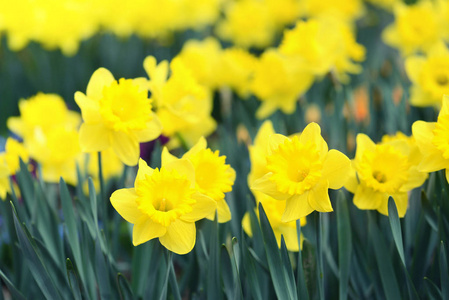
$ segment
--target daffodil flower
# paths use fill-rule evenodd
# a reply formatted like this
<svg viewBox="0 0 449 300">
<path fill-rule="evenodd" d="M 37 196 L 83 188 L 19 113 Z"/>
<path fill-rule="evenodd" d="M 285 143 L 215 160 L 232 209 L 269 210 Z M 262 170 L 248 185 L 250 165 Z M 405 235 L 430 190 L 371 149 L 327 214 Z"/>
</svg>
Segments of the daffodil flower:
<svg viewBox="0 0 449 300">
<path fill-rule="evenodd" d="M 83 152 L 96 152 L 105 150 L 111 147 L 123 163 L 132 166 L 137 164 L 140 155 L 139 142 L 147 142 L 156 139 L 161 133 L 161 125 L 157 117 L 151 110 L 151 102 L 148 98 L 146 79 L 121 79 L 117 82 L 107 69 L 101 68 L 94 72 L 88 84 L 86 94 L 75 92 L 75 101 L 81 109 L 84 122 L 80 129 L 80 145 Z"/>
<path fill-rule="evenodd" d="M 310 123 L 299 136 L 288 137 L 278 134 L 272 135 L 269 142 L 266 160 L 268 172 L 262 177 L 254 181 L 251 190 L 261 192 L 278 200 L 286 200 L 286 206 L 282 218 L 282 222 L 289 222 L 306 216 L 315 210 L 322 212 L 329 212 L 333 210 L 328 193 L 328 188 L 339 189 L 344 185 L 349 176 L 350 168 L 350 160 L 342 153 L 333 149 L 329 151 L 327 144 L 322 137 L 319 125 L 315 123 Z"/>
<path fill-rule="evenodd" d="M 136 246 L 154 238 L 159 238 L 160 243 L 169 250 L 178 254 L 185 254 L 191 251 L 195 245 L 196 235 L 195 222 L 208 216 L 217 209 L 216 201 L 198 191 L 195 185 L 195 172 L 194 167 L 188 159 L 178 159 L 168 162 L 163 158 L 161 169 L 152 169 L 143 160 L 139 160 L 139 167 L 134 188 L 116 190 L 111 196 L 111 204 L 123 218 L 134 225 L 133 230 L 133 244 Z"/>
</svg>

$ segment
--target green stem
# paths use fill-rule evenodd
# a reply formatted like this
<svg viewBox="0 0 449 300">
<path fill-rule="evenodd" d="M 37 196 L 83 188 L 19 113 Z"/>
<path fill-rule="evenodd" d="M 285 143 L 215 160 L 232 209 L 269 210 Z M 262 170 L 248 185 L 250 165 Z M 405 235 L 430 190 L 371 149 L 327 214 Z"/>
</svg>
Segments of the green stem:
<svg viewBox="0 0 449 300">
<path fill-rule="evenodd" d="M 170 277 L 169 277 L 171 289 L 175 300 L 180 300 L 182 299 L 180 293 L 177 281 L 176 276 L 174 269 L 173 261 L 172 257 L 173 257 L 171 254 L 171 258 L 169 262 L 168 260 L 168 266 L 170 270 Z"/>
<path fill-rule="evenodd" d="M 322 231 L 321 233 L 322 226 L 322 214 L 318 212 L 316 212 L 317 215 L 315 216 L 316 234 L 317 256 L 318 278 L 319 299 L 323 300 L 324 298 L 324 286 L 323 269 L 322 236 Z"/>
<path fill-rule="evenodd" d="M 102 157 L 101 152 L 98 152 L 98 175 L 100 183 L 100 201 L 102 208 L 102 217 L 105 228 L 106 230 L 107 212 L 107 202 L 105 198 L 105 191 L 103 174 L 102 167 Z"/>
</svg>

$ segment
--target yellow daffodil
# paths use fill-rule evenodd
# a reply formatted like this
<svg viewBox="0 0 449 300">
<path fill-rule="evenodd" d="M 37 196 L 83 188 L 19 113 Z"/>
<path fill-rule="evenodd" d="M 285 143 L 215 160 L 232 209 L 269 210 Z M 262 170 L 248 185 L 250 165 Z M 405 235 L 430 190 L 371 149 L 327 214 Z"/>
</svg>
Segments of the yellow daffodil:
<svg viewBox="0 0 449 300">
<path fill-rule="evenodd" d="M 5 146 L 5 151 L 0 153 L 0 198 L 4 200 L 6 198 L 6 194 L 10 191 L 10 186 L 9 177 L 15 175 L 20 168 L 20 158 L 27 164 L 29 160 L 29 155 L 27 151 L 21 143 L 12 138 L 7 138 Z"/>
<path fill-rule="evenodd" d="M 363 1 L 361 0 L 335 1 L 331 0 L 316 1 L 314 0 L 303 0 L 298 2 L 301 4 L 300 9 L 303 14 L 308 17 L 321 17 L 326 18 L 330 17 L 334 18 L 336 17 L 344 21 L 352 21 L 362 16 L 364 12 L 364 8 Z"/>
<path fill-rule="evenodd" d="M 346 82 L 349 80 L 347 73 L 355 74 L 361 72 L 361 66 L 356 63 L 364 60 L 365 56 L 365 51 L 364 47 L 356 42 L 353 31 L 349 25 L 338 19 L 330 18 L 324 19 L 310 19 L 306 21 L 298 21 L 294 29 L 284 31 L 284 37 L 279 48 L 280 52 L 296 62 L 302 68 L 308 70 L 316 76 L 321 77 L 327 73 L 333 71 L 341 81 Z"/>
<path fill-rule="evenodd" d="M 354 203 L 359 209 L 370 210 L 378 210 L 381 214 L 388 215 L 388 200 L 390 196 L 394 199 L 400 217 L 404 217 L 408 206 L 408 192 L 414 188 L 421 186 L 427 178 L 427 174 L 419 171 L 414 155 L 418 155 L 410 146 L 410 142 L 400 138 L 395 138 L 388 142 L 390 138 L 386 138 L 387 142 L 376 144 L 367 136 L 363 134 L 358 134 L 356 154 L 353 164 L 354 169 L 345 187 L 354 194 Z"/>
<path fill-rule="evenodd" d="M 439 42 L 443 36 L 443 27 L 435 5 L 430 1 L 424 0 L 411 5 L 407 5 L 403 3 L 398 3 L 394 8 L 395 22 L 384 30 L 382 38 L 387 44 L 400 50 L 403 55 L 408 55 L 418 51 L 426 51 Z"/>
<path fill-rule="evenodd" d="M 407 74 L 413 84 L 410 90 L 410 103 L 415 106 L 441 106 L 441 99 L 444 94 L 449 94 L 449 49 L 442 43 L 430 50 L 426 57 L 418 55 L 406 57 L 405 64 Z"/>
<path fill-rule="evenodd" d="M 216 126 L 215 120 L 211 117 L 212 107 L 212 98 L 211 91 L 204 86 L 199 84 L 193 75 L 190 69 L 186 67 L 182 60 L 176 57 L 170 62 L 171 75 L 167 80 L 168 68 L 168 64 L 163 62 L 157 65 L 154 57 L 150 56 L 144 60 L 144 68 L 148 73 L 150 80 L 148 85 L 157 105 L 156 113 L 163 127 L 162 133 L 166 136 L 170 137 L 169 147 L 173 148 L 180 145 L 180 138 L 190 147 L 202 136 L 207 136 L 215 130 Z"/>
<path fill-rule="evenodd" d="M 64 100 L 60 95 L 39 93 L 27 99 L 20 100 L 19 105 L 20 117 L 10 117 L 7 121 L 7 125 L 10 130 L 19 136 L 23 138 L 26 144 L 28 138 L 33 137 L 36 132 L 42 132 L 44 133 L 54 128 L 61 127 L 69 129 L 76 129 L 82 121 L 79 113 L 68 110 Z"/>
<path fill-rule="evenodd" d="M 123 163 L 132 166 L 138 163 L 140 153 L 139 142 L 147 142 L 155 139 L 161 134 L 161 124 L 151 109 L 151 102 L 148 98 L 148 92 L 145 84 L 139 84 L 145 80 L 121 79 L 117 82 L 107 69 L 101 68 L 94 72 L 88 84 L 86 94 L 75 92 L 75 101 L 81 109 L 84 122 L 80 129 L 80 145 L 83 152 L 103 151 L 111 147 Z"/>
<path fill-rule="evenodd" d="M 278 200 L 286 200 L 286 208 L 281 218 L 282 222 L 290 222 L 305 217 L 313 211 L 328 212 L 333 210 L 328 193 L 328 188 L 339 189 L 345 184 L 350 172 L 350 160 L 342 153 L 333 149 L 329 151 L 327 144 L 320 134 L 321 130 L 318 124 L 310 123 L 299 136 L 289 138 L 279 134 L 271 135 L 269 140 L 266 159 L 266 165 L 268 172 L 262 177 L 254 181 L 251 187 L 252 191 L 259 191 Z"/>
<path fill-rule="evenodd" d="M 305 71 L 290 61 L 284 56 L 274 49 L 271 49 L 264 52 L 261 57 L 255 68 L 254 76 L 251 85 L 252 92 L 263 102 L 256 113 L 257 118 L 262 119 L 267 117 L 274 113 L 277 109 L 281 109 L 285 114 L 292 114 L 296 109 L 296 104 L 299 97 L 306 92 L 313 82 L 314 78 L 313 74 Z"/>
<path fill-rule="evenodd" d="M 232 187 L 234 183 L 236 175 L 235 170 L 229 165 L 225 163 L 226 156 L 220 156 L 218 150 L 213 152 L 210 148 L 207 148 L 207 142 L 202 136 L 199 141 L 187 152 L 181 157 L 187 159 L 193 164 L 195 171 L 195 180 L 196 186 L 199 192 L 210 197 L 217 202 L 217 207 L 218 222 L 228 222 L 231 218 L 231 212 L 225 200 L 225 193 L 232 191 Z M 164 148 L 162 155 L 164 160 L 168 162 L 174 161 L 177 159 L 168 152 L 167 148 Z M 210 215 L 206 218 L 213 220 L 215 216 L 215 212 Z"/>
<path fill-rule="evenodd" d="M 439 114 L 437 122 L 432 122 L 416 121 L 412 126 L 413 135 L 420 150 L 423 156 L 423 158 L 419 166 L 419 170 L 426 172 L 434 172 L 442 169 L 446 169 L 446 178 L 449 183 L 449 95 L 444 95 L 442 103 L 442 108 Z"/>
<path fill-rule="evenodd" d="M 196 233 L 195 222 L 206 217 L 216 210 L 216 202 L 211 198 L 200 193 L 195 187 L 195 173 L 193 164 L 185 158 L 168 162 L 163 159 L 161 169 L 152 169 L 141 159 L 134 188 L 116 190 L 111 196 L 111 202 L 114 207 L 123 218 L 134 225 L 133 230 L 133 244 L 136 246 L 154 238 L 158 238 L 162 245 L 172 252 L 179 254 L 185 254 L 191 251 L 195 245 Z"/>
<path fill-rule="evenodd" d="M 253 47 L 262 48 L 269 46 L 272 42 L 276 31 L 276 25 L 273 21 L 271 13 L 268 6 L 263 1 L 253 0 L 242 0 L 240 1 L 228 1 L 226 4 L 224 9 L 225 19 L 218 23 L 217 28 L 217 34 L 224 40 L 231 41 L 237 46 L 245 48 Z"/>
<path fill-rule="evenodd" d="M 257 204 L 262 203 L 263 206 L 278 243 L 280 246 L 281 235 L 283 235 L 286 243 L 287 249 L 291 251 L 298 251 L 299 247 L 297 238 L 296 223 L 295 221 L 285 223 L 281 221 L 282 216 L 286 206 L 286 200 L 277 200 L 263 193 L 257 191 L 253 191 Z M 249 146 L 249 152 L 251 163 L 251 170 L 248 176 L 248 183 L 250 187 L 259 178 L 263 177 L 269 170 L 267 169 L 266 158 L 269 148 L 269 137 L 275 134 L 271 121 L 267 120 L 261 126 L 254 140 L 254 144 Z M 243 228 L 248 235 L 252 236 L 251 224 L 250 223 L 249 215 L 247 212 L 242 221 Z M 301 218 L 301 226 L 306 225 L 306 218 Z M 258 217 L 258 210 L 256 209 L 256 214 Z M 303 238 L 301 234 L 301 241 Z"/>
<path fill-rule="evenodd" d="M 302 242 L 304 239 L 303 235 L 300 236 L 301 244 L 299 246 L 297 235 L 296 221 L 286 222 L 281 221 L 286 205 L 286 201 L 280 201 L 259 192 L 255 192 L 256 200 L 258 204 L 262 204 L 275 236 L 279 247 L 281 244 L 281 236 L 283 236 L 288 250 L 294 252 L 298 252 L 301 247 L 302 250 Z M 246 213 L 242 220 L 242 226 L 245 232 L 251 237 L 252 235 L 252 231 L 249 213 Z M 307 222 L 305 217 L 300 219 L 300 225 L 305 226 Z M 254 213 L 259 217 L 257 208 Z"/>
</svg>

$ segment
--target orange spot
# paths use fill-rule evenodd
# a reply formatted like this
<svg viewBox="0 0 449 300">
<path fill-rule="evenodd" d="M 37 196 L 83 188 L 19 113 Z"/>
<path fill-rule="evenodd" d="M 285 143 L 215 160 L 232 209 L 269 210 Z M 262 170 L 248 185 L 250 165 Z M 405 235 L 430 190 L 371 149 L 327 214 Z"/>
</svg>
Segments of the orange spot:
<svg viewBox="0 0 449 300">
<path fill-rule="evenodd" d="M 367 90 L 367 88 L 363 86 L 360 87 L 354 90 L 355 110 L 354 115 L 355 113 L 355 118 L 357 122 L 367 121 L 369 117 L 369 96 Z"/>
</svg>

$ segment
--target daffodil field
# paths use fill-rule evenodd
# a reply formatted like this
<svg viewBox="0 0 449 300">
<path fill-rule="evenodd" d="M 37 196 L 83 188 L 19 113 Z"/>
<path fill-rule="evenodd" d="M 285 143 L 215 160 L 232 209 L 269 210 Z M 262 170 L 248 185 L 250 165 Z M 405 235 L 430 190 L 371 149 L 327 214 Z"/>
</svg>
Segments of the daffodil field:
<svg viewBox="0 0 449 300">
<path fill-rule="evenodd" d="M 388 299 L 449 299 L 449 0 L 189 0 L 0 0 L 0 299 Z"/>
</svg>

